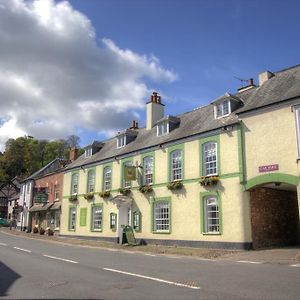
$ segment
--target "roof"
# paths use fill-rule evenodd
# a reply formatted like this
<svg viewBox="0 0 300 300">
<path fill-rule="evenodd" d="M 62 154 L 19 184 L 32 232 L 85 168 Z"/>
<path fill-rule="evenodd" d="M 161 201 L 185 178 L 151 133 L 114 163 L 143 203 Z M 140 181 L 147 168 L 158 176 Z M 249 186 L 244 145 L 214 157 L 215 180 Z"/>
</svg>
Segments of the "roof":
<svg viewBox="0 0 300 300">
<path fill-rule="evenodd" d="M 103 141 L 104 145 L 100 151 L 88 158 L 84 158 L 84 154 L 67 166 L 66 170 L 106 160 L 156 146 L 199 134 L 205 133 L 231 125 L 239 123 L 238 114 L 255 109 L 270 105 L 296 97 L 300 96 L 300 64 L 291 68 L 280 71 L 274 73 L 274 76 L 267 81 L 261 86 L 255 87 L 233 94 L 228 93 L 218 98 L 212 103 L 189 112 L 176 116 L 180 121 L 180 125 L 169 133 L 169 134 L 157 137 L 156 126 L 149 130 L 145 128 L 137 129 L 138 134 L 134 141 L 121 148 L 116 148 L 116 139 L 113 138 Z M 221 99 L 228 99 L 228 96 L 237 100 L 241 100 L 242 106 L 228 117 L 215 119 L 213 106 L 212 104 Z"/>
</svg>

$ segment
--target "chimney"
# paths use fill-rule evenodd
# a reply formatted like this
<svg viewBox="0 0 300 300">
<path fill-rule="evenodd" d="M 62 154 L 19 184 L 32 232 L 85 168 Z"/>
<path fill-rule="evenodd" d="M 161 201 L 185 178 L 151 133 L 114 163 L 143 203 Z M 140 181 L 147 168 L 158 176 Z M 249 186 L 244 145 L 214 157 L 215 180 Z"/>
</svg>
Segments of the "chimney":
<svg viewBox="0 0 300 300">
<path fill-rule="evenodd" d="M 246 80 L 246 82 L 248 81 L 248 83 L 249 84 L 238 89 L 238 92 L 242 92 L 250 89 L 256 86 L 254 83 L 254 82 L 253 78 L 251 78 L 248 80 Z"/>
<path fill-rule="evenodd" d="M 161 103 L 161 97 L 157 92 L 153 92 L 151 96 L 150 95 L 150 100 L 146 105 L 146 129 L 148 130 L 152 129 L 155 123 L 159 120 L 164 117 L 164 104 Z"/>
<path fill-rule="evenodd" d="M 74 147 L 73 146 L 70 150 L 69 156 L 69 160 L 72 162 L 76 160 L 78 156 L 78 149 Z"/>
<path fill-rule="evenodd" d="M 275 75 L 273 73 L 269 71 L 266 71 L 259 74 L 259 86 L 260 86 L 272 77 Z"/>
<path fill-rule="evenodd" d="M 130 128 L 131 129 L 138 129 L 138 121 L 137 123 L 134 119 L 132 122 L 132 124 Z"/>
</svg>

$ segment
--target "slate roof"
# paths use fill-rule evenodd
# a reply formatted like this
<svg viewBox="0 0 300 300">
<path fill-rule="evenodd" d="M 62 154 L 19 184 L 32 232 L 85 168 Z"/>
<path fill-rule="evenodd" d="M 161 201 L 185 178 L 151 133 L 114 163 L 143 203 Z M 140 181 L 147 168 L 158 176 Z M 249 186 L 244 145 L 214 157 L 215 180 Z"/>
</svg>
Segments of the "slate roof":
<svg viewBox="0 0 300 300">
<path fill-rule="evenodd" d="M 117 156 L 123 155 L 138 151 L 187 137 L 211 131 L 217 129 L 222 128 L 227 125 L 237 124 L 238 120 L 238 114 L 244 112 L 280 102 L 295 97 L 300 96 L 300 65 L 274 73 L 276 75 L 267 81 L 261 86 L 255 87 L 248 90 L 239 92 L 233 95 L 228 94 L 230 96 L 237 97 L 242 100 L 243 106 L 237 110 L 228 117 L 215 119 L 213 105 L 211 104 L 198 108 L 192 111 L 175 116 L 180 119 L 180 125 L 168 134 L 163 136 L 157 137 L 156 126 L 150 130 L 146 130 L 146 128 L 136 129 L 138 133 L 136 139 L 124 147 L 117 149 L 116 144 L 116 139 L 112 138 L 104 141 L 104 145 L 102 149 L 91 157 L 87 158 L 83 155 L 67 166 L 65 170 L 69 170 L 78 167 L 113 158 Z M 216 101 L 227 95 L 226 94 L 215 100 Z"/>
</svg>

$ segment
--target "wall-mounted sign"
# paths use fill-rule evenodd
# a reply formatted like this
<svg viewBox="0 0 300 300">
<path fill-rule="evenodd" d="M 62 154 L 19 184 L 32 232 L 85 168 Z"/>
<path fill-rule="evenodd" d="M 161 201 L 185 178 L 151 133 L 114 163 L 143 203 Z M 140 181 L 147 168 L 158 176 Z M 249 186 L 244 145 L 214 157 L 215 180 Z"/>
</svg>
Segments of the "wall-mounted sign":
<svg viewBox="0 0 300 300">
<path fill-rule="evenodd" d="M 275 164 L 271 165 L 259 166 L 259 168 L 258 168 L 260 173 L 264 172 L 268 172 L 275 171 L 279 170 L 279 166 L 278 164 Z"/>
</svg>

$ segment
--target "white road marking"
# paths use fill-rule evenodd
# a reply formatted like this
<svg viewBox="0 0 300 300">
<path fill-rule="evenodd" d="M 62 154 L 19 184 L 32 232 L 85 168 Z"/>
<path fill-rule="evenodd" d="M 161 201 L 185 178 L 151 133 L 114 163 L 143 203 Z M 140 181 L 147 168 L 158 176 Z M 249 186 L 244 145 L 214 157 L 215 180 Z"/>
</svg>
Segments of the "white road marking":
<svg viewBox="0 0 300 300">
<path fill-rule="evenodd" d="M 292 267 L 300 267 L 300 264 L 295 264 L 293 265 L 289 265 Z"/>
<path fill-rule="evenodd" d="M 17 247 L 12 247 L 15 249 L 29 253 L 33 252 L 32 251 L 25 249 Z"/>
<path fill-rule="evenodd" d="M 0 245 L 3 246 L 9 246 L 7 244 L 3 243 L 0 242 Z"/>
<path fill-rule="evenodd" d="M 200 289 L 200 287 L 191 285 L 174 282 L 161 279 L 138 274 L 127 272 L 119 270 L 107 268 L 103 268 L 103 270 L 109 271 L 122 274 L 128 275 L 141 278 L 150 280 L 159 282 L 177 286 L 182 287 L 193 289 Z"/>
<path fill-rule="evenodd" d="M 179 259 L 183 257 L 176 256 L 172 256 L 166 255 L 165 257 L 173 259 Z"/>
<path fill-rule="evenodd" d="M 77 264 L 78 262 L 66 259 L 53 256 L 47 255 L 42 255 L 45 257 L 58 260 L 63 261 L 69 262 L 72 263 Z"/>
<path fill-rule="evenodd" d="M 144 255 L 149 256 L 156 257 L 158 255 L 145 253 Z"/>
<path fill-rule="evenodd" d="M 243 263 L 256 264 L 262 264 L 262 262 L 252 261 L 238 261 L 236 262 Z"/>
</svg>

